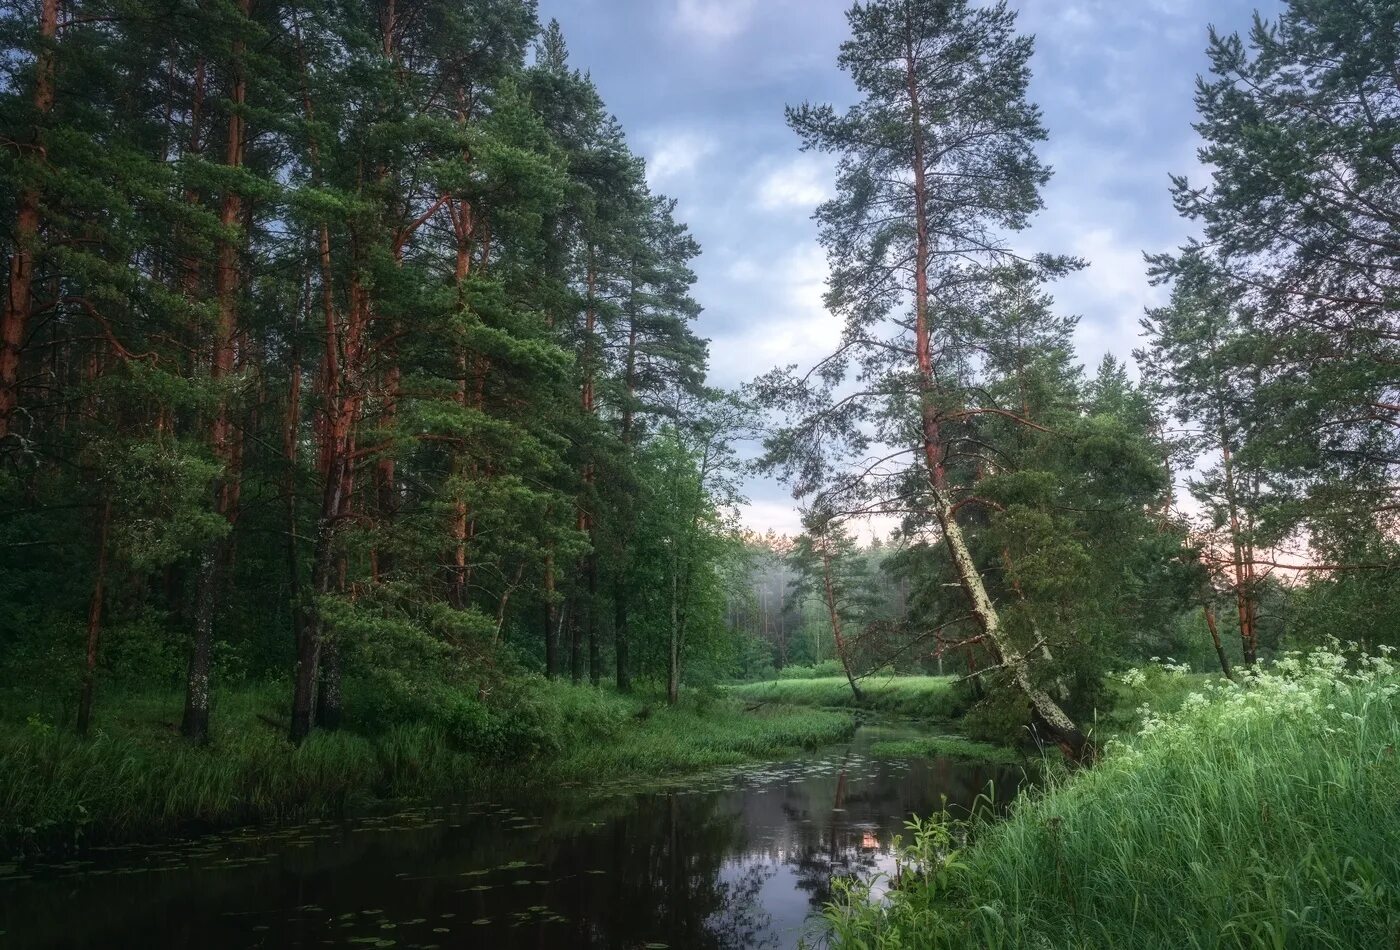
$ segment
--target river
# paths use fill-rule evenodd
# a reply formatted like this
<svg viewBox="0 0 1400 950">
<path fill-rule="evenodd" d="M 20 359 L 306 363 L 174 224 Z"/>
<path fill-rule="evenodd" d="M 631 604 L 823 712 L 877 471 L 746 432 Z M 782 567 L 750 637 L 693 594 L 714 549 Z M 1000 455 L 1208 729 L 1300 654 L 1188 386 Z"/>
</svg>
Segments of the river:
<svg viewBox="0 0 1400 950">
<path fill-rule="evenodd" d="M 999 798 L 1010 797 L 1021 770 L 946 759 L 886 759 L 871 754 L 872 742 L 918 734 L 909 724 L 866 724 L 849 741 L 797 759 L 715 773 L 677 785 L 564 787 L 492 802 L 421 807 L 386 815 L 250 828 L 161 846 L 97 850 L 58 864 L 12 869 L 0 885 L 0 946 L 7 948 L 129 947 L 197 950 L 336 946 L 414 948 L 790 948 L 819 935 L 816 913 L 830 896 L 832 877 L 888 870 L 892 863 L 890 844 L 910 815 L 968 805 L 993 782 Z"/>
</svg>

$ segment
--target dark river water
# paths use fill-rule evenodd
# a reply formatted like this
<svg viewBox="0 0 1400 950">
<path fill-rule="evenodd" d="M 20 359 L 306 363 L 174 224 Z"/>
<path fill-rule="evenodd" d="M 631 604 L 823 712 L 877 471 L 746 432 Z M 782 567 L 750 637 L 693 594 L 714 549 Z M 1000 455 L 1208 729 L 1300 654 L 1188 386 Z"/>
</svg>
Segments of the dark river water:
<svg viewBox="0 0 1400 950">
<path fill-rule="evenodd" d="M 419 808 L 385 816 L 256 828 L 157 847 L 104 850 L 57 867 L 20 868 L 0 883 L 0 948 L 184 948 L 383 947 L 406 948 L 789 948 L 821 936 L 815 915 L 830 895 L 833 877 L 889 869 L 891 840 L 911 815 L 968 805 L 993 782 L 998 800 L 1009 798 L 1021 777 L 1020 770 L 942 759 L 882 759 L 869 754 L 872 741 L 918 734 L 909 726 L 865 725 L 850 742 L 795 760 L 710 775 L 674 788 L 560 788 L 528 798 Z"/>
</svg>

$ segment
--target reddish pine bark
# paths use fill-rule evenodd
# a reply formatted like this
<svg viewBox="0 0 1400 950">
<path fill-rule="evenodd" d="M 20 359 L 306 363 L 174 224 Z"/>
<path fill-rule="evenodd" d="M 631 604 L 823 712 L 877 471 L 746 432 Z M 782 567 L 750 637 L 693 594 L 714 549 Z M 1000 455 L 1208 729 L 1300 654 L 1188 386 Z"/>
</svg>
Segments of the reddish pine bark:
<svg viewBox="0 0 1400 950">
<path fill-rule="evenodd" d="M 32 314 L 35 248 L 39 241 L 42 224 L 40 203 L 41 197 L 37 186 L 31 184 L 20 191 L 13 234 L 14 248 L 9 262 L 6 298 L 0 316 L 0 441 L 8 436 L 19 400 L 20 362 L 29 320 Z M 52 110 L 55 96 L 55 60 L 54 47 L 58 24 L 59 0 L 42 0 L 39 21 L 39 46 L 36 57 L 34 91 L 32 100 L 37 123 L 42 123 Z M 45 156 L 43 137 L 40 125 L 35 126 L 31 148 L 40 160 Z"/>
<path fill-rule="evenodd" d="M 1221 441 L 1223 468 L 1233 559 L 1233 586 L 1242 644 L 1242 657 L 1246 667 L 1253 667 L 1257 661 L 1258 636 L 1256 627 L 1257 607 L 1255 600 L 1255 582 L 1252 546 L 1244 539 L 1240 518 L 1233 457 L 1227 433 L 1221 432 Z"/>
<path fill-rule="evenodd" d="M 911 113 L 916 240 L 915 267 L 915 349 L 921 408 L 922 447 L 934 511 L 950 553 L 958 579 L 985 640 L 1031 703 L 1037 720 L 1074 761 L 1093 755 L 1085 735 L 1045 691 L 1033 682 L 1026 659 L 1005 637 L 998 613 L 990 598 L 956 518 L 956 511 L 946 486 L 945 462 L 947 446 L 941 432 L 941 418 L 934 400 L 936 389 L 932 363 L 933 337 L 929 313 L 928 270 L 932 249 L 927 207 L 930 193 L 926 175 L 921 101 L 918 85 L 912 22 L 906 22 L 904 52 L 906 87 Z"/>
<path fill-rule="evenodd" d="M 1216 617 L 1213 608 L 1209 603 L 1203 606 L 1204 615 L 1223 674 L 1229 679 L 1234 680 L 1234 675 L 1227 655 L 1224 650 L 1218 630 Z"/>
<path fill-rule="evenodd" d="M 453 555 L 449 570 L 448 602 L 456 609 L 463 610 L 468 606 L 468 548 L 471 518 L 466 500 L 460 495 L 454 500 L 452 521 Z M 460 312 L 466 308 L 465 286 L 471 271 L 471 245 L 475 224 L 473 208 L 468 202 L 458 200 L 447 203 L 456 245 L 454 277 L 457 290 L 457 305 Z M 464 347 L 458 354 L 457 363 L 459 378 L 454 400 L 464 414 L 469 404 L 471 387 L 468 353 Z M 460 482 L 467 470 L 464 448 L 459 446 L 453 453 L 452 472 L 459 494 L 462 489 Z M 478 367 L 475 374 L 479 380 L 477 387 L 478 403 L 484 396 L 484 367 Z"/>
<path fill-rule="evenodd" d="M 204 741 L 208 739 L 213 625 L 230 548 L 227 536 L 206 546 L 198 567 L 193 649 L 188 670 L 182 732 L 190 740 Z M 220 213 L 222 233 L 218 245 L 214 284 L 218 312 L 211 363 L 211 380 L 220 387 L 233 372 L 238 328 L 239 243 L 233 236 L 243 225 L 243 201 L 236 189 L 230 188 L 224 195 Z M 227 395 L 220 392 L 210 433 L 213 453 L 222 470 L 214 485 L 214 509 L 228 521 L 230 532 L 236 517 L 239 490 L 238 451 Z M 242 110 L 246 103 L 245 43 L 236 38 L 231 45 L 229 98 L 231 106 L 227 123 L 225 163 L 230 169 L 242 167 L 247 133 Z M 251 0 L 240 0 L 239 9 L 245 19 L 251 15 Z"/>
</svg>

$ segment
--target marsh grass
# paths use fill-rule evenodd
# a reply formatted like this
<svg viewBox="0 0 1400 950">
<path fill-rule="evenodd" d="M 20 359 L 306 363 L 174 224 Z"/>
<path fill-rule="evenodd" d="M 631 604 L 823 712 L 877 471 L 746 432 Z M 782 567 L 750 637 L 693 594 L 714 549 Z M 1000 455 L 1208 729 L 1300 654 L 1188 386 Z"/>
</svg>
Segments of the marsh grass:
<svg viewBox="0 0 1400 950">
<path fill-rule="evenodd" d="M 500 710 L 484 707 L 467 696 L 438 696 L 429 715 L 420 707 L 390 716 L 381 709 L 337 732 L 318 732 L 299 747 L 285 741 L 286 690 L 275 684 L 222 692 L 209 745 L 192 747 L 177 734 L 182 697 L 173 693 L 110 694 L 105 700 L 100 725 L 91 738 L 79 739 L 69 729 L 0 705 L 0 843 L 12 851 L 157 837 L 174 832 L 228 826 L 253 820 L 335 814 L 385 799 L 423 799 L 548 782 L 654 777 L 778 756 L 835 741 L 854 731 L 854 719 L 840 712 L 782 706 L 748 713 L 741 702 L 690 697 L 671 709 L 656 699 L 540 681 L 519 690 Z"/>
<path fill-rule="evenodd" d="M 860 683 L 865 700 L 857 702 L 844 676 L 779 680 L 742 684 L 729 687 L 729 694 L 751 703 L 760 702 L 821 707 L 864 708 L 909 717 L 931 719 L 953 719 L 965 711 L 968 698 L 956 687 L 957 677 L 914 676 L 870 677 Z"/>
<path fill-rule="evenodd" d="M 883 903 L 857 885 L 827 910 L 836 944 L 850 947 L 1257 948 L 1349 948 L 1398 946 L 1400 921 L 1400 674 L 1389 660 L 1324 653 L 1287 659 L 1243 688 L 1223 684 L 1187 693 L 1173 714 L 1147 714 L 1137 735 L 1111 746 L 1103 762 L 1019 801 L 1008 821 L 970 828 L 974 843 L 958 850 L 958 834 L 916 827 L 900 883 Z"/>
</svg>

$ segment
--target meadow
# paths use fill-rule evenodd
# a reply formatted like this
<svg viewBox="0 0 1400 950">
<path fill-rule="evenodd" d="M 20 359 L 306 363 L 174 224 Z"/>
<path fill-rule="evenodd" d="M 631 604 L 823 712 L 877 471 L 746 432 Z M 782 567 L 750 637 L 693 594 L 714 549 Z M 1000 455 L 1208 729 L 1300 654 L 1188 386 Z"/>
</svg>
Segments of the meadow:
<svg viewBox="0 0 1400 950">
<path fill-rule="evenodd" d="M 791 678 L 741 684 L 729 687 L 729 694 L 751 703 L 767 703 L 836 708 L 863 708 L 894 715 L 935 720 L 951 720 L 966 711 L 967 697 L 964 692 L 955 689 L 958 679 L 951 676 L 872 676 L 860 681 L 863 700 L 857 701 L 844 676 L 824 676 L 811 678 Z"/>
</svg>

